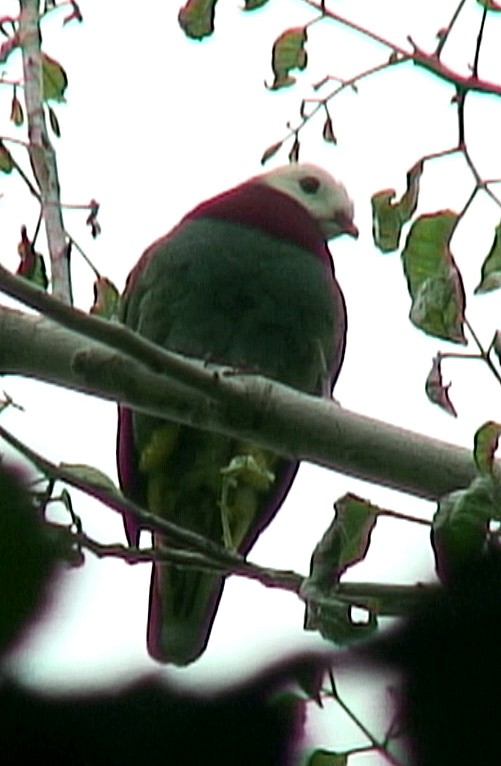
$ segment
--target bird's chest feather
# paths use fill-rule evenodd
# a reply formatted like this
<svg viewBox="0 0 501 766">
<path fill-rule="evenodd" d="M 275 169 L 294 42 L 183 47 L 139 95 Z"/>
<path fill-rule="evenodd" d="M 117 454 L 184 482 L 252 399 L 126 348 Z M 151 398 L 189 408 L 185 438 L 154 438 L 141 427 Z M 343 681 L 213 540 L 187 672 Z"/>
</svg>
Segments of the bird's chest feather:
<svg viewBox="0 0 501 766">
<path fill-rule="evenodd" d="M 185 222 L 162 242 L 157 244 L 149 261 L 138 276 L 127 302 L 125 320 L 128 325 L 150 339 L 171 350 L 252 371 L 259 371 L 283 382 L 308 391 L 319 391 L 319 379 L 332 355 L 340 319 L 344 321 L 344 316 L 336 303 L 332 277 L 315 255 L 293 244 L 250 228 L 223 221 L 197 220 Z"/>
</svg>

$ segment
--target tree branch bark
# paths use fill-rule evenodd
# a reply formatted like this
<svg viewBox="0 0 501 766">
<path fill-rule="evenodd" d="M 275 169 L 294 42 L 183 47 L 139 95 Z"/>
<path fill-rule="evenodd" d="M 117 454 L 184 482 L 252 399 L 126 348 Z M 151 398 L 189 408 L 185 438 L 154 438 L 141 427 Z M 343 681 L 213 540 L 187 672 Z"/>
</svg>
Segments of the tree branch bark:
<svg viewBox="0 0 501 766">
<path fill-rule="evenodd" d="M 23 64 L 25 103 L 27 115 L 30 161 L 40 192 L 42 212 L 51 262 L 52 294 L 61 301 L 68 304 L 72 304 L 72 295 L 67 244 L 64 228 L 60 200 L 60 190 L 55 152 L 48 134 L 43 105 L 43 68 L 39 19 L 39 0 L 20 0 L 19 33 Z"/>
<path fill-rule="evenodd" d="M 471 451 L 398 428 L 346 410 L 328 401 L 301 393 L 258 376 L 241 375 L 196 361 L 169 355 L 182 361 L 184 369 L 193 367 L 193 384 L 187 386 L 168 376 L 153 372 L 140 362 L 101 343 L 59 326 L 48 319 L 26 315 L 8 308 L 0 308 L 0 373 L 32 377 L 103 398 L 120 401 L 143 412 L 172 419 L 196 427 L 250 440 L 290 458 L 310 461 L 345 474 L 433 500 L 452 490 L 468 485 L 476 473 Z M 499 464 L 495 471 L 501 475 Z"/>
</svg>

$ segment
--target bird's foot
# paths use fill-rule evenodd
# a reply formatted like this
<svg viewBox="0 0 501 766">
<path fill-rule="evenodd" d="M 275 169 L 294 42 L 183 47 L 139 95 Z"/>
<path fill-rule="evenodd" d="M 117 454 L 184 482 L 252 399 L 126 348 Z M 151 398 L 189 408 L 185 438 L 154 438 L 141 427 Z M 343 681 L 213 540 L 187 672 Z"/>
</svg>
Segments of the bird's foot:
<svg viewBox="0 0 501 766">
<path fill-rule="evenodd" d="M 257 494 L 268 490 L 274 482 L 275 476 L 252 455 L 240 455 L 233 458 L 225 468 L 221 469 L 222 479 L 222 488 L 220 505 L 224 544 L 227 549 L 236 551 L 240 543 L 247 532 L 254 517 L 257 503 Z"/>
</svg>

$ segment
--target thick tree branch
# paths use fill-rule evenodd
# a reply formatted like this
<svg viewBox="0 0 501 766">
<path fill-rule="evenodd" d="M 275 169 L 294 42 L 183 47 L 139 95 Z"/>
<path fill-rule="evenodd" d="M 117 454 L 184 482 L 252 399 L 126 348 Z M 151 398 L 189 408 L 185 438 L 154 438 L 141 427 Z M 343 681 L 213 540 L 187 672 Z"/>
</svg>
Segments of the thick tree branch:
<svg viewBox="0 0 501 766">
<path fill-rule="evenodd" d="M 19 34 L 23 60 L 24 88 L 28 128 L 30 162 L 40 191 L 42 211 L 51 261 L 52 289 L 54 296 L 66 303 L 72 303 L 72 296 L 66 238 L 64 230 L 60 201 L 60 190 L 55 152 L 50 140 L 46 124 L 43 103 L 43 87 L 41 41 L 39 21 L 39 0 L 20 0 Z"/>
<path fill-rule="evenodd" d="M 449 83 L 453 85 L 458 89 L 465 92 L 473 91 L 486 94 L 501 96 L 501 85 L 490 81 L 484 80 L 473 74 L 469 76 L 464 76 L 444 65 L 441 61 L 435 54 L 429 54 L 421 49 L 410 40 L 414 49 L 410 58 L 414 64 L 423 68 Z"/>
<path fill-rule="evenodd" d="M 185 358 L 175 354 L 171 354 L 150 341 L 138 335 L 119 323 L 105 320 L 97 316 L 92 316 L 78 309 L 66 306 L 26 280 L 17 276 L 0 266 L 0 291 L 22 302 L 31 308 L 54 320 L 59 324 L 86 337 L 108 345 L 111 348 L 123 352 L 146 365 L 155 371 L 167 373 L 181 385 L 194 385 L 198 392 L 207 388 L 209 393 L 214 389 L 211 375 L 197 369 L 185 362 Z"/>
<path fill-rule="evenodd" d="M 76 333 L 63 329 L 47 319 L 25 315 L 4 307 L 0 312 L 0 372 L 36 378 L 108 399 L 121 401 L 136 409 L 201 428 L 251 440 L 280 454 L 293 458 L 308 460 L 346 474 L 434 500 L 455 488 L 467 486 L 476 474 L 471 453 L 467 450 L 392 426 L 348 411 L 320 398 L 306 395 L 258 376 L 230 374 L 226 371 L 179 357 L 185 367 L 193 366 L 193 381 L 205 378 L 207 385 L 197 397 L 194 384 L 188 388 L 166 376 L 153 372 L 137 361 Z"/>
</svg>

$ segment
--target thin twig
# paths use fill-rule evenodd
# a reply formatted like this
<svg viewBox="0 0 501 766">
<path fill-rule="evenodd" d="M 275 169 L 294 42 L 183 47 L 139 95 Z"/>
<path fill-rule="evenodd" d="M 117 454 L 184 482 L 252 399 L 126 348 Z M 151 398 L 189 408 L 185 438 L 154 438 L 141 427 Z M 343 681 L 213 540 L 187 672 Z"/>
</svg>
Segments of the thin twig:
<svg viewBox="0 0 501 766">
<path fill-rule="evenodd" d="M 307 5 L 321 12 L 323 16 L 339 23 L 359 33 L 363 36 L 368 37 L 372 40 L 404 56 L 408 55 L 407 51 L 378 34 L 322 6 L 322 3 L 315 0 L 303 0 Z"/>
<path fill-rule="evenodd" d="M 289 126 L 289 132 L 282 137 L 277 143 L 282 144 L 292 137 L 296 138 L 300 132 L 314 116 L 318 111 L 324 108 L 327 109 L 327 103 L 347 88 L 353 88 L 361 80 L 396 65 L 405 63 L 406 58 L 400 58 L 395 60 L 382 63 L 360 72 L 348 79 L 342 81 L 333 91 L 323 98 L 316 99 L 310 98 L 303 100 L 300 112 L 302 119 L 300 123 L 297 127 Z M 307 102 L 315 104 L 311 112 L 307 114 L 303 114 L 304 106 Z M 316 90 L 329 80 L 333 79 L 339 82 L 339 78 L 329 76 L 316 85 Z"/>
<path fill-rule="evenodd" d="M 337 690 L 332 670 L 328 670 L 331 686 L 331 690 L 330 694 L 336 701 L 345 713 L 370 742 L 373 749 L 385 757 L 388 761 L 396 766 L 402 766 L 402 763 L 390 752 L 385 744 L 379 741 L 344 701 L 340 696 Z"/>
<path fill-rule="evenodd" d="M 465 4 L 466 0 L 460 0 L 460 1 L 454 12 L 452 17 L 448 25 L 445 30 L 444 34 L 440 38 L 435 53 L 436 57 L 440 58 L 441 53 L 447 41 L 455 23 L 457 20 L 461 11 Z"/>
<path fill-rule="evenodd" d="M 133 548 L 129 549 L 119 544 L 103 545 L 93 540 L 80 531 L 68 532 L 75 544 L 86 547 L 100 557 L 110 556 L 122 559 L 131 564 L 156 560 L 171 562 L 190 567 L 223 574 L 233 574 L 256 580 L 268 587 L 278 588 L 294 593 L 301 599 L 305 576 L 292 571 L 263 567 L 246 561 L 243 556 L 228 550 L 201 535 L 149 512 L 127 499 L 116 490 L 104 483 L 95 484 L 88 477 L 82 478 L 82 472 L 63 465 L 57 466 L 33 450 L 0 425 L 0 437 L 19 452 L 52 481 L 61 481 L 80 490 L 97 499 L 111 509 L 122 514 L 126 513 L 135 517 L 142 528 L 159 532 L 165 537 L 165 548 L 153 551 Z M 376 603 L 381 616 L 405 615 L 425 591 L 422 586 L 409 586 L 351 582 L 338 584 L 333 595 L 334 603 L 345 602 L 370 608 Z M 319 604 L 329 607 L 333 602 L 327 595 L 318 599 Z"/>
<path fill-rule="evenodd" d="M 478 69 L 479 59 L 485 25 L 488 9 L 488 4 L 486 1 L 484 4 L 481 22 L 477 38 L 475 54 L 472 70 L 473 75 L 476 77 L 478 76 Z"/>
<path fill-rule="evenodd" d="M 465 316 L 464 321 L 473 338 L 474 341 L 478 348 L 482 358 L 488 366 L 491 371 L 499 383 L 501 384 L 501 375 L 496 368 L 493 363 L 490 357 L 489 352 L 484 349 L 482 344 L 480 340 L 469 322 Z"/>
</svg>

